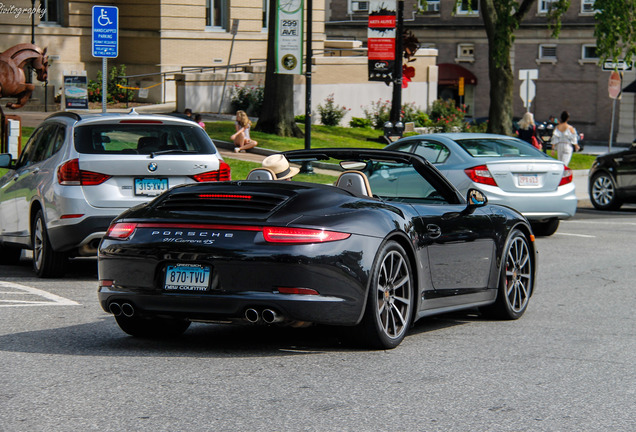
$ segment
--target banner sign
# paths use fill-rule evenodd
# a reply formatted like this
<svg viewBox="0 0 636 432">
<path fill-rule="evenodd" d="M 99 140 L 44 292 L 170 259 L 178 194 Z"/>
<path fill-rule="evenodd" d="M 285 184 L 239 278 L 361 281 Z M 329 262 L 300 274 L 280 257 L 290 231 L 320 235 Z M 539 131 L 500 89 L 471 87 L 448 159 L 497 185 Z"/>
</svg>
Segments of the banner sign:
<svg viewBox="0 0 636 432">
<path fill-rule="evenodd" d="M 82 71 L 81 74 L 77 74 L 64 72 L 63 81 L 64 110 L 73 109 L 89 110 L 88 102 L 87 79 L 86 71 Z"/>
<path fill-rule="evenodd" d="M 304 0 L 277 0 L 276 27 L 276 73 L 283 74 L 303 74 L 303 22 Z"/>
<path fill-rule="evenodd" d="M 369 0 L 369 7 L 368 32 L 368 65 L 369 81 L 393 82 L 393 78 L 395 61 L 397 2 L 396 0 Z"/>
</svg>

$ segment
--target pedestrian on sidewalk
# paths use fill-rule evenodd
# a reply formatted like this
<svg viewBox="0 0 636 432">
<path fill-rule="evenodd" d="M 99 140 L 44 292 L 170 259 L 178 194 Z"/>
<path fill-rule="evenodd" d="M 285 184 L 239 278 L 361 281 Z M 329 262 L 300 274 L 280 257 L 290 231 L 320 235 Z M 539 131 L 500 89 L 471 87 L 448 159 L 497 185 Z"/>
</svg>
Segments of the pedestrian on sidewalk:
<svg viewBox="0 0 636 432">
<path fill-rule="evenodd" d="M 532 145 L 536 148 L 540 150 L 542 149 L 542 145 L 537 137 L 536 127 L 534 119 L 533 114 L 527 111 L 519 122 L 519 128 L 518 132 L 519 138 L 527 142 Z"/>
<path fill-rule="evenodd" d="M 570 117 L 568 111 L 562 111 L 559 124 L 555 128 L 551 140 L 552 145 L 557 151 L 557 155 L 558 159 L 568 165 L 571 159 L 573 151 L 578 151 L 579 149 L 576 130 L 568 122 Z"/>
<path fill-rule="evenodd" d="M 246 151 L 254 147 L 258 144 L 256 141 L 251 139 L 250 134 L 251 122 L 245 112 L 239 109 L 236 114 L 236 133 L 231 136 L 231 138 L 235 146 L 234 152 Z"/>
</svg>

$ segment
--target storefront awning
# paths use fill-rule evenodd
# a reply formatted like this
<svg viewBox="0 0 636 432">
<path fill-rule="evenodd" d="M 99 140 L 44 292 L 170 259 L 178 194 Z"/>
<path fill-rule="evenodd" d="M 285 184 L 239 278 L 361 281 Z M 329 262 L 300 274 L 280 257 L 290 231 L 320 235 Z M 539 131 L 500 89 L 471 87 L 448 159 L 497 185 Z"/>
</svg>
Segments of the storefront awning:
<svg viewBox="0 0 636 432">
<path fill-rule="evenodd" d="M 477 79 L 473 73 L 461 66 L 456 64 L 442 63 L 444 64 L 438 64 L 438 85 L 458 85 L 460 76 L 464 78 L 464 85 L 477 85 Z"/>
</svg>

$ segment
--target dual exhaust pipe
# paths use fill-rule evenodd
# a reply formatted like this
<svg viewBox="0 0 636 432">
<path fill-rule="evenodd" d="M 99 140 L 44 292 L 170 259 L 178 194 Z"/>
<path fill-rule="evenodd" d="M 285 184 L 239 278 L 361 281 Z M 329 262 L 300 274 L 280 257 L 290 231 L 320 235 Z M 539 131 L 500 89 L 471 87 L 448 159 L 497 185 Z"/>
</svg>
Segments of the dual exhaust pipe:
<svg viewBox="0 0 636 432">
<path fill-rule="evenodd" d="M 133 306 L 129 303 L 125 303 L 121 304 L 114 302 L 109 305 L 109 310 L 115 317 L 123 315 L 130 318 L 135 314 L 135 310 Z"/>
<path fill-rule="evenodd" d="M 253 323 L 257 323 L 262 320 L 265 324 L 271 324 L 278 323 L 284 321 L 284 317 L 275 311 L 271 309 L 263 309 L 261 313 L 256 309 L 252 308 L 248 308 L 245 312 L 245 318 L 248 322 Z"/>
</svg>

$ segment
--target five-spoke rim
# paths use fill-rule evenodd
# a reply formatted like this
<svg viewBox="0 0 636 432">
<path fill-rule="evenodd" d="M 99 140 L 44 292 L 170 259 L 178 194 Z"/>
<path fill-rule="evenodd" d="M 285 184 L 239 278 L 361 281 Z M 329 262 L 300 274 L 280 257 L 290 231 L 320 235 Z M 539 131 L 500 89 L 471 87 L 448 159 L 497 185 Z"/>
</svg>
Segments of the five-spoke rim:
<svg viewBox="0 0 636 432">
<path fill-rule="evenodd" d="M 613 184 L 611 179 L 604 175 L 596 178 L 593 184 L 592 191 L 592 196 L 595 201 L 602 206 L 606 206 L 610 204 L 614 198 L 615 192 Z"/>
<path fill-rule="evenodd" d="M 531 270 L 532 266 L 529 250 L 525 239 L 521 237 L 517 237 L 512 242 L 508 250 L 506 260 L 506 295 L 509 306 L 516 313 L 522 312 L 526 307 L 529 300 L 530 294 L 532 274 Z"/>
<path fill-rule="evenodd" d="M 44 240 L 43 227 L 43 223 L 41 218 L 37 218 L 36 220 L 33 237 L 33 252 L 34 256 L 33 258 L 36 269 L 39 269 L 41 266 L 43 255 L 43 244 Z"/>
<path fill-rule="evenodd" d="M 384 258 L 380 266 L 377 287 L 377 301 L 378 306 L 377 313 L 379 318 L 379 322 L 385 334 L 391 338 L 398 338 L 405 332 L 407 328 L 411 305 L 411 276 L 408 264 L 402 255 L 396 251 L 391 251 Z"/>
</svg>

